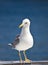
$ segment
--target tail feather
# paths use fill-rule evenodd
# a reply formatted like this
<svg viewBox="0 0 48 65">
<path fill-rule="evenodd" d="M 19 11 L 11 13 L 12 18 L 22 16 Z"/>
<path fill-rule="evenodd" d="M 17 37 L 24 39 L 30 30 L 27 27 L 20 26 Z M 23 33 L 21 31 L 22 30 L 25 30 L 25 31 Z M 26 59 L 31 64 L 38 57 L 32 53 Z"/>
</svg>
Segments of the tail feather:
<svg viewBox="0 0 48 65">
<path fill-rule="evenodd" d="M 10 43 L 7 45 L 12 46 L 12 44 Z"/>
<path fill-rule="evenodd" d="M 12 47 L 13 50 L 14 48 L 12 44 L 13 43 L 10 43 L 7 45 Z"/>
</svg>

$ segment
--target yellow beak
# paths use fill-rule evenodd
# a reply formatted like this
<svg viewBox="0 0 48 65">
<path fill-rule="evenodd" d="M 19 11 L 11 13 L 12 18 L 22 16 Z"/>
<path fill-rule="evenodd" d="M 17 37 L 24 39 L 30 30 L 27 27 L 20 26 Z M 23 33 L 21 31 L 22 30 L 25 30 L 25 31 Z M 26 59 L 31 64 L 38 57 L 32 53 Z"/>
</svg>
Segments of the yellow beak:
<svg viewBox="0 0 48 65">
<path fill-rule="evenodd" d="M 23 23 L 19 25 L 19 28 L 23 27 Z"/>
</svg>

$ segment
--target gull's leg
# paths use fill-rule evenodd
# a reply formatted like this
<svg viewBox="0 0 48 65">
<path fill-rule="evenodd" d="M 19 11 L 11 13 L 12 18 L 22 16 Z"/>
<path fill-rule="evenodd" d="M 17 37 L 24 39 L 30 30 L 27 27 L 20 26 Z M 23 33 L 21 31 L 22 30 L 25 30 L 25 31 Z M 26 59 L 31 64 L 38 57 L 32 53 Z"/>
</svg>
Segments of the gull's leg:
<svg viewBox="0 0 48 65">
<path fill-rule="evenodd" d="M 30 63 L 32 61 L 28 59 L 25 53 L 25 51 L 23 51 L 24 56 L 25 58 L 25 62 Z"/>
<path fill-rule="evenodd" d="M 20 61 L 22 64 L 22 60 L 21 56 L 20 51 L 19 52 Z"/>
</svg>

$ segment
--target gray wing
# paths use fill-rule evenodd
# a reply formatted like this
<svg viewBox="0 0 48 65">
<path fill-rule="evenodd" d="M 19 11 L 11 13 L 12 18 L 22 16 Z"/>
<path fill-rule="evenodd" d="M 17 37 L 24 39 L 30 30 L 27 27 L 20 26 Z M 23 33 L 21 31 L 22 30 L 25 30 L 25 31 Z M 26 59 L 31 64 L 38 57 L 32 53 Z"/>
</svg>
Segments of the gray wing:
<svg viewBox="0 0 48 65">
<path fill-rule="evenodd" d="M 20 39 L 19 40 L 20 35 L 17 35 L 16 38 L 12 44 L 12 45 L 15 49 L 15 46 L 19 43 Z"/>
</svg>

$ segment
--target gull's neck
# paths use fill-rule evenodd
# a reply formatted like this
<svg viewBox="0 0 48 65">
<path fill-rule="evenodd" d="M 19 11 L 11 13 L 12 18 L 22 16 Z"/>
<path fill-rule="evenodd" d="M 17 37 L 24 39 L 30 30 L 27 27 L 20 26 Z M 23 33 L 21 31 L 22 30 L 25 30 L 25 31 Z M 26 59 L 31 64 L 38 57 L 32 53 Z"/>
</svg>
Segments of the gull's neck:
<svg viewBox="0 0 48 65">
<path fill-rule="evenodd" d="M 21 36 L 25 35 L 30 34 L 30 27 L 29 26 L 27 27 L 23 27 L 21 32 Z"/>
</svg>

